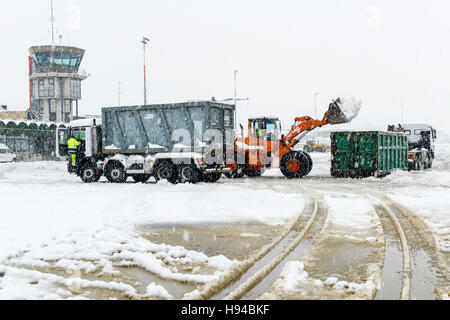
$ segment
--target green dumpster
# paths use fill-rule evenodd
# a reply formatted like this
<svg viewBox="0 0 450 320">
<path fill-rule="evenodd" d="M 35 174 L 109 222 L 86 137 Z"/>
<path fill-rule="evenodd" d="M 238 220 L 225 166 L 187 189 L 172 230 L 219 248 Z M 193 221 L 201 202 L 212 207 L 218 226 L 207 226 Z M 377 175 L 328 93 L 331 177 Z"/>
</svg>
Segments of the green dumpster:
<svg viewBox="0 0 450 320">
<path fill-rule="evenodd" d="M 406 135 L 402 133 L 371 131 L 366 132 L 334 132 L 331 134 L 332 150 L 332 159 L 331 174 L 333 177 L 350 178 L 363 178 L 372 176 L 381 177 L 388 175 L 397 169 L 408 170 L 408 144 Z"/>
</svg>

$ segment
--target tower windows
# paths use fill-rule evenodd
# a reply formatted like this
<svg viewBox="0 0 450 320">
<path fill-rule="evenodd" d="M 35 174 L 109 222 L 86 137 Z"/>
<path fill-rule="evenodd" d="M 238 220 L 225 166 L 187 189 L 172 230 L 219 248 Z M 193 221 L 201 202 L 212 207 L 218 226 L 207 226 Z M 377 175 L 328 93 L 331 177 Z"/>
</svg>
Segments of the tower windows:
<svg viewBox="0 0 450 320">
<path fill-rule="evenodd" d="M 38 84 L 38 92 L 39 98 L 43 98 L 54 97 L 55 95 L 55 85 L 53 77 L 48 79 L 39 79 Z"/>
<path fill-rule="evenodd" d="M 70 92 L 71 98 L 77 99 L 81 99 L 81 81 L 79 80 L 71 79 L 70 82 Z"/>
</svg>

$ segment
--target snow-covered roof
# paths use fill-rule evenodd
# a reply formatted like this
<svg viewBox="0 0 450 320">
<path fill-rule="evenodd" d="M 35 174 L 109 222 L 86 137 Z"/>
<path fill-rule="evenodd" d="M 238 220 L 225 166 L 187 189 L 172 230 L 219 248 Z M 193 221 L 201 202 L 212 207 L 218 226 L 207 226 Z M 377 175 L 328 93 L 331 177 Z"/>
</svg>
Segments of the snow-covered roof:
<svg viewBox="0 0 450 320">
<path fill-rule="evenodd" d="M 43 124 L 49 126 L 54 125 L 58 126 L 58 127 L 62 125 L 67 125 L 63 123 L 48 122 L 44 122 L 28 120 L 20 120 L 4 119 L 0 119 L 0 122 L 3 122 L 4 124 L 13 123 L 17 125 L 19 125 L 23 123 L 27 125 L 35 124 L 39 126 Z"/>
<path fill-rule="evenodd" d="M 429 128 L 433 126 L 426 124 L 403 124 L 402 126 L 403 128 L 420 129 L 418 128 L 422 129 Z"/>
</svg>

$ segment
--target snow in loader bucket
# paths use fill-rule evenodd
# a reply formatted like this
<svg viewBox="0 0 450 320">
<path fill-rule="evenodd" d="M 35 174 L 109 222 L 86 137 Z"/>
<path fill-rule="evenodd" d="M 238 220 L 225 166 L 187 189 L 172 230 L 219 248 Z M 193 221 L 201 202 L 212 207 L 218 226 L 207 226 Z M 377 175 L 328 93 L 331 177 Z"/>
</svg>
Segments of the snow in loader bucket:
<svg viewBox="0 0 450 320">
<path fill-rule="evenodd" d="M 358 116 L 362 106 L 362 102 L 357 100 L 354 98 L 347 99 L 343 98 L 338 98 L 330 104 L 328 112 L 328 123 L 332 125 L 342 124 L 349 123 Z"/>
</svg>

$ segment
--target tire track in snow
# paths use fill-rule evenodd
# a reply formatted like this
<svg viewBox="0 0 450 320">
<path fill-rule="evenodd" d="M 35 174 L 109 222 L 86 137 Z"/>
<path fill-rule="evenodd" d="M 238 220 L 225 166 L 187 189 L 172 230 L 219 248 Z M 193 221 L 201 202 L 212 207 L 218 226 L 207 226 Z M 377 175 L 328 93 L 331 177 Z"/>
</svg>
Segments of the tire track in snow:
<svg viewBox="0 0 450 320">
<path fill-rule="evenodd" d="M 416 299 L 425 300 L 436 299 L 439 286 L 445 281 L 440 270 L 438 252 L 437 248 L 430 232 L 424 223 L 419 221 L 416 214 L 411 211 L 392 201 L 384 196 L 376 196 L 379 202 L 379 209 L 389 216 L 398 233 L 398 237 L 401 243 L 403 264 L 402 277 L 402 287 L 400 295 L 400 300 Z M 393 261 L 386 260 L 384 269 L 388 269 Z M 378 297 L 380 298 L 385 294 L 381 287 Z M 385 279 L 389 279 L 389 274 L 385 274 Z M 382 212 L 380 218 L 384 217 Z M 378 209 L 377 213 L 381 213 Z"/>
<path fill-rule="evenodd" d="M 382 284 L 388 282 L 388 280 L 395 281 L 394 276 L 397 274 L 402 274 L 401 289 L 399 294 L 400 300 L 409 300 L 411 295 L 411 258 L 406 236 L 400 223 L 393 211 L 384 203 L 382 202 L 375 206 L 376 211 L 383 226 L 383 231 L 385 236 L 386 248 L 385 261 L 381 278 Z M 395 298 L 392 295 L 392 289 L 382 285 L 377 294 L 377 299 L 387 300 L 387 297 Z M 396 260 L 397 255 L 401 253 L 402 261 L 402 267 L 394 271 L 389 267 L 392 263 L 391 260 Z M 391 240 L 393 236 L 397 238 L 401 246 L 401 252 L 396 251 L 395 243 Z"/>
<path fill-rule="evenodd" d="M 213 299 L 236 300 L 241 299 L 248 295 L 252 295 L 251 289 L 258 291 L 257 286 L 265 281 L 270 285 L 276 280 L 279 269 L 280 264 L 297 248 L 310 230 L 314 223 L 317 223 L 318 217 L 318 209 L 319 207 L 317 199 L 311 198 L 305 209 L 307 213 L 302 216 L 282 241 L 275 246 L 261 259 L 251 265 L 247 272 L 240 275 L 240 279 L 232 285 L 216 294 Z M 260 296 L 258 292 L 253 295 Z"/>
<path fill-rule="evenodd" d="M 237 286 L 244 282 L 263 266 L 267 265 L 273 258 L 278 255 L 280 251 L 290 243 L 297 227 L 302 224 L 305 219 L 309 219 L 313 214 L 313 200 L 309 199 L 303 211 L 295 222 L 281 235 L 270 244 L 263 247 L 252 257 L 242 262 L 235 262 L 222 274 L 218 280 L 207 284 L 201 291 L 192 294 L 186 297 L 187 299 L 208 300 L 218 300 L 222 299 Z"/>
</svg>

